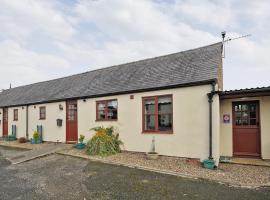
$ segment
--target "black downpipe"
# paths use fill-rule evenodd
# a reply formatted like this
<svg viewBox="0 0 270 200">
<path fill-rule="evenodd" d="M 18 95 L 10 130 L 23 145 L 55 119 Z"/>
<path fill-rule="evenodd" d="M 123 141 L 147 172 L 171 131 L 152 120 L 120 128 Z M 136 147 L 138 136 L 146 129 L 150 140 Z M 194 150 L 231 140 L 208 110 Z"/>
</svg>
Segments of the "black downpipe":
<svg viewBox="0 0 270 200">
<path fill-rule="evenodd" d="M 26 105 L 26 138 L 29 139 L 29 135 L 28 126 L 28 105 Z"/>
<path fill-rule="evenodd" d="M 211 93 L 206 94 L 208 95 L 209 109 L 209 159 L 211 160 L 213 159 L 212 150 L 212 109 L 213 97 L 215 93 L 215 83 L 212 83 L 212 89 Z"/>
</svg>

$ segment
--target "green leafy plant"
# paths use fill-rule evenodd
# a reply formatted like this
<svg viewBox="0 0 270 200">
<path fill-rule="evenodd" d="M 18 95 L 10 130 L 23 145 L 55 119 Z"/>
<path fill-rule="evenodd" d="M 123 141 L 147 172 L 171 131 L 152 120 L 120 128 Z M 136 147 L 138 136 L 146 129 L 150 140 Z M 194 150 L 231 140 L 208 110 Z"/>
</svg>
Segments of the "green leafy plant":
<svg viewBox="0 0 270 200">
<path fill-rule="evenodd" d="M 96 131 L 95 135 L 88 141 L 87 146 L 87 153 L 90 155 L 96 155 L 105 156 L 115 154 L 121 151 L 120 145 L 124 144 L 123 143 L 119 138 L 119 134 L 117 133 L 115 133 L 115 128 L 112 126 L 107 128 L 101 127 L 96 127 L 92 129 L 92 130 Z"/>
<path fill-rule="evenodd" d="M 80 134 L 79 141 L 80 143 L 84 143 L 83 142 L 85 138 L 86 137 L 82 134 Z"/>
<path fill-rule="evenodd" d="M 38 141 L 39 137 L 39 133 L 36 131 L 34 131 L 33 136 L 34 141 Z"/>
</svg>

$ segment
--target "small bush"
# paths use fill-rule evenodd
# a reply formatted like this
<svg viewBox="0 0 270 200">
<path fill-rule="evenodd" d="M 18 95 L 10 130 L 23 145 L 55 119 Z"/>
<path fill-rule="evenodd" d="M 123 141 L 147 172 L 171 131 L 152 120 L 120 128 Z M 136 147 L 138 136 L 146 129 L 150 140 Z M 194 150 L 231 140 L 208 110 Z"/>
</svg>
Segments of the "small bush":
<svg viewBox="0 0 270 200">
<path fill-rule="evenodd" d="M 83 143 L 85 136 L 81 134 L 80 133 L 79 142 L 82 143 Z"/>
<path fill-rule="evenodd" d="M 121 151 L 120 145 L 124 144 L 123 143 L 119 138 L 119 134 L 118 133 L 114 133 L 115 131 L 114 127 L 105 128 L 103 127 L 97 127 L 92 129 L 96 131 L 96 132 L 94 136 L 88 141 L 87 146 L 87 153 L 90 155 L 96 155 L 105 156 L 115 154 Z"/>
<path fill-rule="evenodd" d="M 34 131 L 33 135 L 33 139 L 36 141 L 38 141 L 39 137 L 39 133 L 36 131 Z"/>
<path fill-rule="evenodd" d="M 27 141 L 28 140 L 24 137 L 20 137 L 18 141 L 20 142 L 18 143 L 26 143 Z"/>
</svg>

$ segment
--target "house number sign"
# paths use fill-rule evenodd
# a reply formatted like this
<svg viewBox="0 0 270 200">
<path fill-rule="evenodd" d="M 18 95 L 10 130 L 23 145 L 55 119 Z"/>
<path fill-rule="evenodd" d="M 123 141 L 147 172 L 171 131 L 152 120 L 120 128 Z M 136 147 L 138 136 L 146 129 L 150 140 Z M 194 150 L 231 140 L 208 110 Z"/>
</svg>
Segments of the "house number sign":
<svg viewBox="0 0 270 200">
<path fill-rule="evenodd" d="M 223 117 L 223 123 L 230 123 L 230 115 L 228 114 L 224 114 Z"/>
</svg>

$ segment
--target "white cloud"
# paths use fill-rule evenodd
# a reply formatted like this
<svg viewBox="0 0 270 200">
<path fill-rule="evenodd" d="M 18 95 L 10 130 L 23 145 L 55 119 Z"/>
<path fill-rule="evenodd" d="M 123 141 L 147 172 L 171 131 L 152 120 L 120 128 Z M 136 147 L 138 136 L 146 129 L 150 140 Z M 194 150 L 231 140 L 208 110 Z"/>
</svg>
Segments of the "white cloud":
<svg viewBox="0 0 270 200">
<path fill-rule="evenodd" d="M 58 77 L 57 73 L 61 72 L 61 71 L 69 68 L 70 64 L 66 60 L 52 55 L 33 52 L 25 49 L 17 43 L 13 41 L 4 41 L 0 43 L 0 75 L 1 73 L 0 85 L 2 85 L 6 88 L 11 82 L 14 86 L 19 85 L 30 83 L 44 79 L 56 77 Z"/>
<path fill-rule="evenodd" d="M 11 1 L 7 0 L 0 0 L 0 25 L 1 29 L 0 36 L 0 71 L 1 77 L 0 88 L 7 87 L 11 81 L 19 85 L 81 72 L 88 70 L 160 55 L 202 46 L 219 41 L 221 31 L 227 30 L 230 37 L 251 33 L 252 37 L 230 42 L 226 47 L 226 58 L 224 62 L 225 88 L 233 88 L 270 85 L 269 78 L 265 75 L 270 73 L 270 62 L 267 58 L 270 50 L 270 40 L 268 34 L 270 30 L 268 26 L 270 3 L 266 1 L 189 1 L 185 1 L 115 0 L 107 1 L 103 0 L 93 1 L 82 0 L 78 1 L 30 0 Z"/>
<path fill-rule="evenodd" d="M 7 37 L 13 37 L 17 38 L 21 36 L 22 39 L 26 39 L 34 34 L 45 34 L 52 38 L 52 39 L 65 40 L 69 39 L 75 32 L 75 31 L 65 16 L 63 16 L 61 12 L 57 11 L 54 5 L 51 1 L 33 0 L 15 1 L 5 0 L 1 0 L 0 17 L 1 26 L 5 29 L 4 35 Z"/>
</svg>

